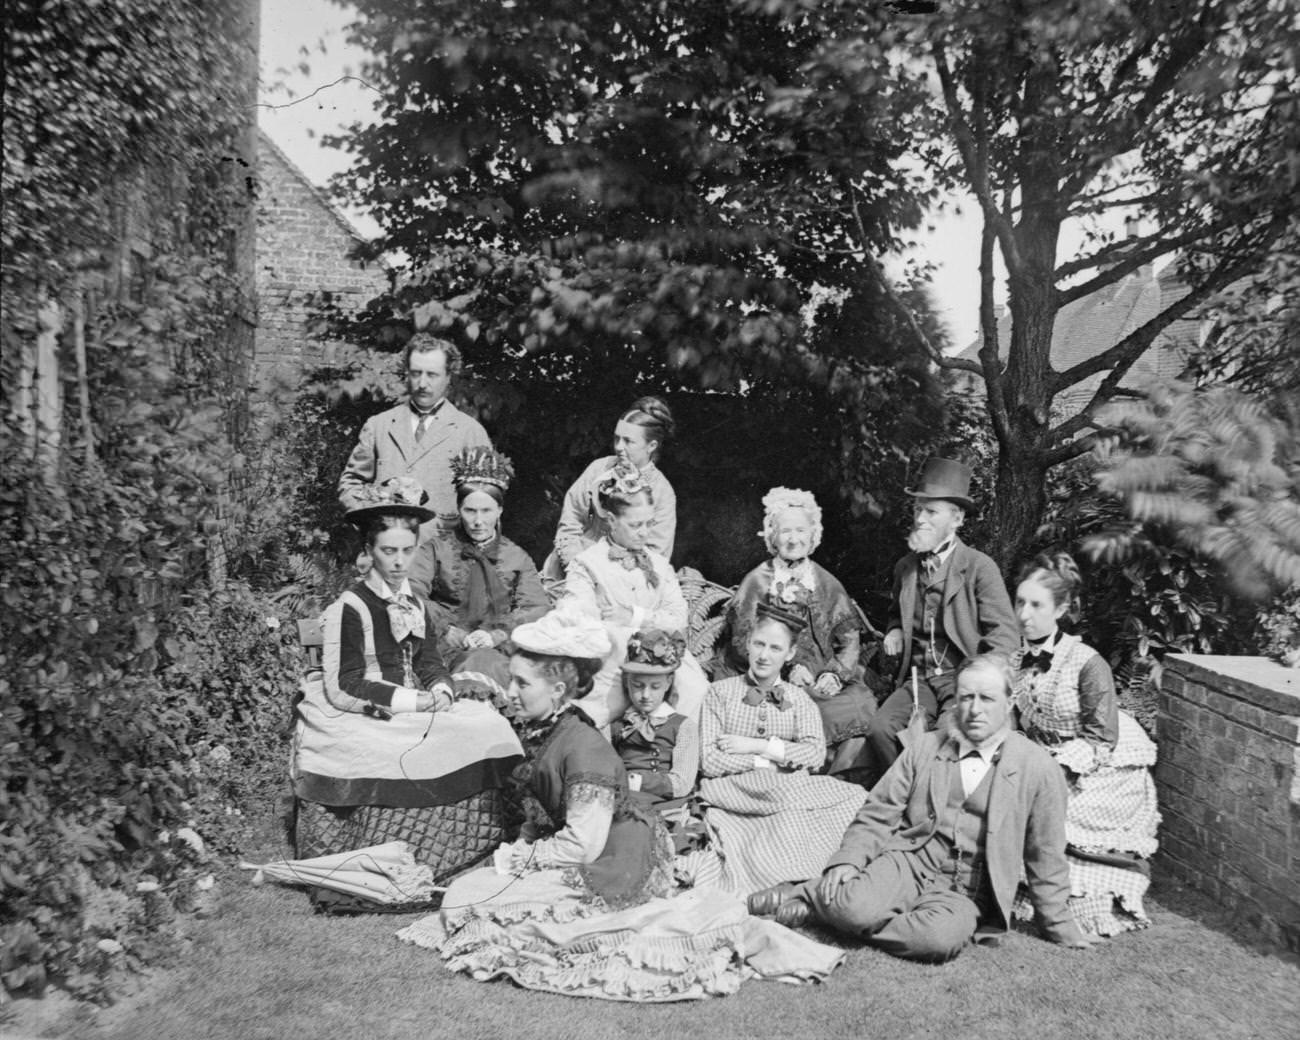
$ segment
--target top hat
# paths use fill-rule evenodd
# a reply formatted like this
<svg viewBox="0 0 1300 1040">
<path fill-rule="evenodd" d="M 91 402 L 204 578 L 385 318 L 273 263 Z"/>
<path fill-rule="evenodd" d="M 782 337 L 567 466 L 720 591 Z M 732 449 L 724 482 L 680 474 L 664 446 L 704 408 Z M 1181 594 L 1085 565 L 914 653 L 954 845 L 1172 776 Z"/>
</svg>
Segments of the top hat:
<svg viewBox="0 0 1300 1040">
<path fill-rule="evenodd" d="M 635 632 L 628 640 L 626 658 L 622 665 L 623 672 L 650 674 L 667 674 L 676 672 L 682 663 L 685 650 L 685 638 L 679 633 L 656 629 L 646 629 Z"/>
<path fill-rule="evenodd" d="M 437 514 L 422 503 L 428 502 L 428 494 L 419 483 L 408 477 L 392 477 L 380 484 L 371 483 L 363 486 L 353 495 L 357 505 L 346 513 L 346 520 L 361 527 L 377 516 L 407 516 L 424 523 L 434 519 Z"/>
<path fill-rule="evenodd" d="M 947 500 L 969 510 L 973 508 L 973 502 L 969 495 L 972 472 L 971 468 L 956 460 L 931 457 L 924 466 L 919 485 L 916 489 L 905 489 L 905 494 L 914 497 Z"/>
</svg>

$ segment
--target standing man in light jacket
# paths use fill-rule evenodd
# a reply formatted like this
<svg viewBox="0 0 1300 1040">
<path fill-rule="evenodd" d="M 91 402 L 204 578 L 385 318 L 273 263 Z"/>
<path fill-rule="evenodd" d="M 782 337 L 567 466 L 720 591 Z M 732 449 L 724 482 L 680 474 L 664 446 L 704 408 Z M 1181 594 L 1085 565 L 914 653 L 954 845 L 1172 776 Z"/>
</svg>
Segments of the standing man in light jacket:
<svg viewBox="0 0 1300 1040">
<path fill-rule="evenodd" d="M 338 483 L 339 501 L 346 511 L 362 505 L 358 495 L 366 485 L 381 484 L 392 477 L 408 477 L 417 481 L 429 495 L 428 507 L 437 514 L 437 519 L 421 525 L 421 540 L 425 540 L 441 526 L 453 524 L 458 512 L 450 460 L 466 447 L 491 446 L 487 433 L 477 420 L 459 410 L 446 397 L 452 380 L 461 368 L 461 355 L 455 344 L 419 331 L 406 344 L 402 362 L 409 395 L 407 402 L 373 416 L 365 423 Z"/>
<path fill-rule="evenodd" d="M 955 460 L 932 458 L 926 462 L 918 487 L 904 492 L 916 499 L 907 553 L 894 568 L 893 607 L 882 646 L 885 656 L 898 658 L 894 692 L 883 702 L 868 726 L 862 764 L 872 783 L 889 769 L 901 750 L 898 735 L 907 725 L 913 709 L 911 670 L 916 667 L 918 699 L 929 729 L 952 700 L 957 670 L 966 659 L 988 652 L 1010 655 L 1020 644 L 1019 628 L 1003 578 L 992 558 L 964 544 L 957 533 L 973 503 L 969 495 L 972 469 Z"/>
<path fill-rule="evenodd" d="M 820 878 L 766 889 L 749 896 L 749 909 L 795 927 L 812 918 L 900 958 L 941 963 L 958 955 L 970 940 L 993 941 L 1008 929 L 1022 864 L 1038 926 L 1045 939 L 1073 948 L 1086 948 L 1101 940 L 1080 930 L 1069 908 L 1069 872 L 1065 855 L 1066 782 L 1062 771 L 1047 751 L 1010 728 L 1011 673 L 1007 658 L 988 653 L 966 663 L 957 681 L 954 710 L 938 731 L 925 733 L 907 748 L 871 794 L 851 824 Z"/>
</svg>

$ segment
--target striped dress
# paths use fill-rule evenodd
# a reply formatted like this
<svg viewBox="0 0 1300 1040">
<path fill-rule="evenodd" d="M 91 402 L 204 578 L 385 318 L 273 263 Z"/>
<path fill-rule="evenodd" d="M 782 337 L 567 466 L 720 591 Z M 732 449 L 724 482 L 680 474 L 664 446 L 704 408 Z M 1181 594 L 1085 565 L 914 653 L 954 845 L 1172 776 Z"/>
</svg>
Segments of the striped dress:
<svg viewBox="0 0 1300 1040">
<path fill-rule="evenodd" d="M 743 895 L 783 881 L 800 881 L 820 875 L 830 855 L 838 849 L 845 830 L 868 794 L 859 786 L 808 772 L 822 764 L 825 754 L 821 717 L 808 695 L 788 683 L 778 683 L 779 705 L 766 700 L 754 706 L 744 701 L 750 684 L 743 675 L 712 683 L 700 716 L 702 782 L 700 786 L 710 838 L 710 848 L 691 854 L 685 867 L 698 887 L 714 886 Z M 784 746 L 785 763 L 769 768 L 758 765 L 759 756 L 726 753 L 718 745 L 724 734 L 780 740 Z"/>
</svg>

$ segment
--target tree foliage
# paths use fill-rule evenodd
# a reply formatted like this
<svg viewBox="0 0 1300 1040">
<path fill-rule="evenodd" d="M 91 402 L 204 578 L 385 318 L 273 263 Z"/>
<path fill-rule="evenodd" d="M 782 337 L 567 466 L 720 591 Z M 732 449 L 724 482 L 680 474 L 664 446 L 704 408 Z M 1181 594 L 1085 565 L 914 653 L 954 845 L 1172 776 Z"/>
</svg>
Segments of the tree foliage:
<svg viewBox="0 0 1300 1040">
<path fill-rule="evenodd" d="M 389 232 L 382 245 L 404 249 L 420 265 L 403 306 L 431 324 L 484 347 L 480 356 L 543 354 L 580 360 L 632 349 L 708 389 L 732 390 L 762 379 L 817 388 L 845 418 L 845 430 L 876 452 L 862 390 L 888 375 L 846 343 L 842 353 L 814 343 L 822 299 L 838 302 L 870 285 L 884 304 L 872 318 L 926 361 L 981 378 L 999 451 L 992 531 L 1005 564 L 1021 556 L 1043 514 L 1045 473 L 1089 448 L 1088 436 L 1132 366 L 1170 324 L 1257 271 L 1295 225 L 1298 172 L 1295 73 L 1300 35 L 1286 3 L 1056 0 L 1030 6 L 974 0 L 936 6 L 771 0 L 577 5 L 565 0 L 477 3 L 448 0 L 414 9 L 390 0 L 364 0 L 354 38 L 380 56 L 368 71 L 386 96 L 380 123 L 347 139 L 358 163 L 339 185 L 354 201 L 372 206 Z M 941 191 L 972 196 L 982 217 L 980 360 L 951 357 L 883 277 L 881 266 Z M 1190 290 L 1099 354 L 1056 372 L 1049 357 L 1059 309 L 1155 262 L 1175 259 Z M 993 299 L 1000 268 L 1006 273 L 1012 328 L 1008 351 L 1000 353 Z M 1053 416 L 1053 400 L 1080 384 L 1091 394 L 1077 415 Z M 1066 227 L 1083 227 L 1086 245 L 1075 257 L 1058 256 Z M 1133 238 L 1115 233 L 1123 217 L 1138 218 L 1145 232 Z"/>
<path fill-rule="evenodd" d="M 804 102 L 805 64 L 843 15 L 833 11 L 790 20 L 722 0 L 698 3 L 442 2 L 413 7 L 388 0 L 364 0 L 353 38 L 377 56 L 365 73 L 384 95 L 379 121 L 339 141 L 354 154 L 354 165 L 336 184 L 353 202 L 370 207 L 386 231 L 375 247 L 401 250 L 412 264 L 398 291 L 369 317 L 370 332 L 352 327 L 344 334 L 374 345 L 400 343 L 410 318 L 462 343 L 479 383 L 484 418 L 509 451 L 534 445 L 539 429 L 560 421 L 568 436 L 557 457 L 602 448 L 609 426 L 574 416 L 612 411 L 636 390 L 713 393 L 721 411 L 783 416 L 819 438 L 815 445 L 796 433 L 789 464 L 812 456 L 840 472 L 828 485 L 864 516 L 882 512 L 881 486 L 901 481 L 909 456 L 941 429 L 937 389 L 925 358 L 901 348 L 914 321 L 941 337 L 924 304 L 900 311 L 891 300 L 874 259 L 919 220 L 925 193 L 900 160 L 916 100 L 901 93 L 848 92 L 821 105 Z M 529 429 L 508 428 L 526 398 Z M 786 468 L 758 478 L 769 483 L 795 480 Z M 876 59 L 887 60 L 883 42 L 869 46 Z"/>
<path fill-rule="evenodd" d="M 1168 530 L 1183 545 L 1216 564 L 1238 594 L 1261 600 L 1300 583 L 1300 455 L 1294 402 L 1290 425 L 1258 400 L 1233 389 L 1222 387 L 1200 392 L 1185 388 L 1154 391 L 1146 400 L 1124 406 L 1114 422 L 1119 434 L 1102 446 L 1099 488 L 1123 502 L 1131 519 Z M 1112 533 L 1094 535 L 1091 547 L 1094 556 L 1123 552 L 1125 538 Z"/>
<path fill-rule="evenodd" d="M 1271 0 L 1174 4 L 1151 0 L 1116 5 L 1106 0 L 1057 0 L 1028 6 L 981 0 L 960 0 L 915 18 L 898 19 L 896 45 L 910 57 L 908 69 L 926 68 L 933 81 L 932 119 L 913 121 L 926 132 L 912 144 L 940 186 L 974 197 L 982 218 L 981 283 L 981 346 L 978 362 L 930 353 L 945 368 L 971 371 L 986 384 L 989 415 L 1000 446 L 995 523 L 999 554 L 1006 564 L 1020 556 L 1043 512 L 1046 470 L 1088 449 L 1087 433 L 1134 363 L 1164 329 L 1236 281 L 1261 269 L 1277 242 L 1294 231 L 1300 169 L 1300 121 L 1295 90 L 1300 34 L 1291 5 Z M 1049 358 L 1055 319 L 1061 308 L 1161 259 L 1176 259 L 1190 290 L 1102 352 L 1056 372 Z M 892 89 L 882 62 L 861 62 L 860 38 L 874 27 L 866 14 L 859 30 L 824 42 L 809 70 L 832 96 L 850 87 Z M 994 291 L 1000 265 L 1006 278 L 1012 334 L 1005 357 L 999 350 Z M 1088 385 L 1092 395 L 1078 414 L 1053 418 L 1052 400 L 1079 383 Z M 1085 228 L 1086 244 L 1076 257 L 1058 256 L 1067 221 Z M 1114 230 L 1123 216 L 1139 218 L 1146 232 L 1126 239 Z M 777 4 L 791 20 L 803 17 L 804 3 Z"/>
</svg>

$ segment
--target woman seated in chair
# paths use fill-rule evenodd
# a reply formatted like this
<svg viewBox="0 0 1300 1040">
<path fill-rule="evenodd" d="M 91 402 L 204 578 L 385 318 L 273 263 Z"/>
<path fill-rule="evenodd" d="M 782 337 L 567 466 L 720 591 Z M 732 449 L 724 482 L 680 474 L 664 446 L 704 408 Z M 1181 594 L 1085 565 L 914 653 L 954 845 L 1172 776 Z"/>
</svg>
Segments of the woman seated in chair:
<svg viewBox="0 0 1300 1040">
<path fill-rule="evenodd" d="M 746 649 L 749 664 L 745 674 L 715 682 L 710 687 L 700 718 L 701 795 L 713 847 L 684 857 L 683 868 L 697 887 L 717 886 L 742 896 L 784 882 L 819 875 L 866 797 L 864 788 L 826 776 L 809 775 L 824 762 L 825 752 L 821 718 L 812 701 L 801 689 L 781 679 L 781 671 L 797 654 L 797 637 L 806 625 L 805 612 L 770 598 L 760 601 Z"/>
<path fill-rule="evenodd" d="M 752 570 L 741 582 L 728 610 L 726 651 L 714 673 L 716 677 L 744 674 L 748 664 L 747 646 L 757 615 L 758 605 L 768 596 L 787 604 L 807 605 L 807 624 L 798 637 L 787 680 L 813 699 L 821 716 L 828 750 L 826 772 L 851 778 L 864 743 L 863 736 L 877 705 L 875 695 L 864 682 L 864 669 L 860 661 L 860 616 L 839 580 L 811 559 L 822 538 L 822 513 L 812 493 L 777 486 L 763 498 L 764 514 L 762 536 L 772 558 Z"/>
<path fill-rule="evenodd" d="M 1027 737 L 1045 747 L 1062 768 L 1070 787 L 1066 819 L 1067 858 L 1071 884 L 1070 909 L 1085 932 L 1108 936 L 1150 924 L 1141 900 L 1149 885 L 1149 862 L 1157 850 L 1157 830 L 1160 819 L 1151 769 L 1156 760 L 1157 747 L 1131 715 L 1119 709 L 1111 669 L 1098 652 L 1058 626 L 1062 618 L 1077 619 L 1083 578 L 1070 554 L 1040 554 L 1021 573 L 1014 603 L 1024 642 L 1011 659 L 1017 673 L 1013 693 L 1019 725 Z"/>
<path fill-rule="evenodd" d="M 509 458 L 488 447 L 468 447 L 451 460 L 459 513 L 458 524 L 419 545 L 409 579 L 414 593 L 431 601 L 440 636 L 439 648 L 449 668 L 457 693 L 502 702 L 508 682 L 509 632 L 517 626 L 539 618 L 550 608 L 533 561 L 519 546 L 501 534 L 503 498 L 515 473 Z"/>
<path fill-rule="evenodd" d="M 670 561 L 674 545 L 676 522 L 676 499 L 672 486 L 656 464 L 673 433 L 674 421 L 668 405 L 659 397 L 647 396 L 637 400 L 623 413 L 615 427 L 613 442 L 615 453 L 594 460 L 566 492 L 554 541 L 554 550 L 543 564 L 541 576 L 548 593 L 554 600 L 563 595 L 566 574 L 574 559 L 604 534 L 604 519 L 599 506 L 597 486 L 618 465 L 633 467 L 652 494 L 654 523 L 649 528 L 645 547 Z"/>
<path fill-rule="evenodd" d="M 398 477 L 370 490 L 363 504 L 349 512 L 348 519 L 362 528 L 373 566 L 366 578 L 345 591 L 323 616 L 323 680 L 304 683 L 291 773 L 298 802 L 297 836 L 298 856 L 322 855 L 397 839 L 408 840 L 417 859 L 433 867 L 436 876 L 443 877 L 484 856 L 504 833 L 500 790 L 520 758 L 521 747 L 508 722 L 489 705 L 457 699 L 437 646 L 435 623 L 427 607 L 412 594 L 409 577 L 421 523 L 434 517 L 421 503 L 428 496 L 413 480 Z"/>
<path fill-rule="evenodd" d="M 604 622 L 613 647 L 594 681 L 592 692 L 578 703 L 604 732 L 629 704 L 620 677 L 629 636 L 642 627 L 682 632 L 687 624 L 687 606 L 675 574 L 667 559 L 647 547 L 655 520 L 655 494 L 634 465 L 620 463 L 597 483 L 597 499 L 604 521 L 605 534 L 570 562 L 562 605 L 570 604 Z M 695 719 L 709 683 L 696 659 L 687 651 L 674 677 L 678 712 Z"/>
</svg>

